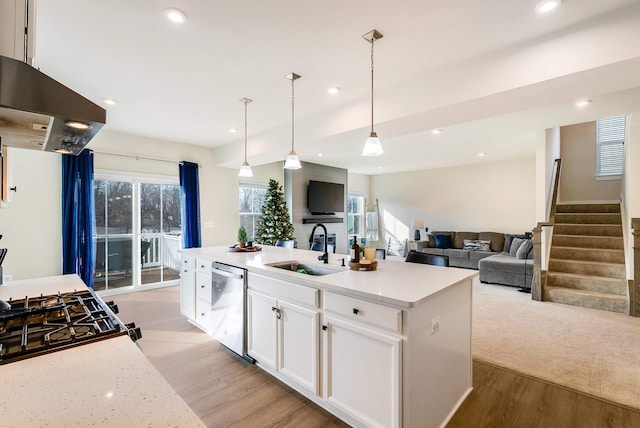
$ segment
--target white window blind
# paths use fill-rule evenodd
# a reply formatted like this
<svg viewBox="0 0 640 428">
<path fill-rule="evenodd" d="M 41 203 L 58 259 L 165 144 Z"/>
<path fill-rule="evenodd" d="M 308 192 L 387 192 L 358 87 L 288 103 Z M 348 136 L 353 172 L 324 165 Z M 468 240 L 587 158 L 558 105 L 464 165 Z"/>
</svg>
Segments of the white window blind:
<svg viewBox="0 0 640 428">
<path fill-rule="evenodd" d="M 623 166 L 624 156 L 624 147 L 626 124 L 626 116 L 616 116 L 596 121 L 596 175 L 600 176 L 621 175 Z"/>
</svg>

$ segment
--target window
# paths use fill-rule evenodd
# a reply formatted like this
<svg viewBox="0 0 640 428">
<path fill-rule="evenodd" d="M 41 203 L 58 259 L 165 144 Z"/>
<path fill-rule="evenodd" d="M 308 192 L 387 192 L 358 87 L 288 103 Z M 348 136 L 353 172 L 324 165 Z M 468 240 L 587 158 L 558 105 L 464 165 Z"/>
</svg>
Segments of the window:
<svg viewBox="0 0 640 428">
<path fill-rule="evenodd" d="M 178 250 L 181 246 L 181 222 L 180 189 L 174 180 L 154 180 L 139 178 L 97 175 L 94 183 L 96 218 L 96 264 L 94 290 L 104 291 L 144 284 L 157 283 L 178 279 L 180 266 Z"/>
<path fill-rule="evenodd" d="M 624 147 L 626 124 L 626 116 L 619 116 L 598 120 L 596 122 L 596 176 L 614 176 L 621 175 L 624 161 Z"/>
<path fill-rule="evenodd" d="M 268 186 L 259 184 L 240 183 L 239 188 L 239 205 L 240 225 L 246 229 L 249 240 L 254 240 L 255 235 L 261 218 L 261 212 L 266 196 Z"/>
<path fill-rule="evenodd" d="M 358 236 L 364 236 L 363 226 L 364 210 L 364 197 L 356 194 L 349 194 L 347 200 L 348 233 L 349 236 L 357 235 Z"/>
</svg>

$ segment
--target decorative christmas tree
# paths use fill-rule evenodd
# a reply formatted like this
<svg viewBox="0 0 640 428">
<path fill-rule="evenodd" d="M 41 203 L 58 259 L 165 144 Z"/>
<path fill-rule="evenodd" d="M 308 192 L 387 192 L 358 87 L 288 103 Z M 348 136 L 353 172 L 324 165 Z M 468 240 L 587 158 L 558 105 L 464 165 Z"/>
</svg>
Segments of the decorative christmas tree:
<svg viewBox="0 0 640 428">
<path fill-rule="evenodd" d="M 282 188 L 276 180 L 270 179 L 264 204 L 261 213 L 261 219 L 256 234 L 255 239 L 257 243 L 269 245 L 275 245 L 277 240 L 294 240 L 294 228 L 290 220 L 289 213 L 287 207 Z"/>
</svg>

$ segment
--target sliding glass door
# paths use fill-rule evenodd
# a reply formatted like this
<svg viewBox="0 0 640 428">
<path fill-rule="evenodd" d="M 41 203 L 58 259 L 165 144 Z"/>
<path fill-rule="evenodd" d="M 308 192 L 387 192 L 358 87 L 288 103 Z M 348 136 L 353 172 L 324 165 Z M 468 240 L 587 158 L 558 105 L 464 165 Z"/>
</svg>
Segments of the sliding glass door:
<svg viewBox="0 0 640 428">
<path fill-rule="evenodd" d="M 96 208 L 96 268 L 94 289 L 101 291 L 135 287 L 141 285 L 160 283 L 179 279 L 179 255 L 178 250 L 181 246 L 181 224 L 180 191 L 178 184 L 167 182 L 150 182 L 151 180 L 126 177 L 96 176 L 94 187 Z"/>
</svg>

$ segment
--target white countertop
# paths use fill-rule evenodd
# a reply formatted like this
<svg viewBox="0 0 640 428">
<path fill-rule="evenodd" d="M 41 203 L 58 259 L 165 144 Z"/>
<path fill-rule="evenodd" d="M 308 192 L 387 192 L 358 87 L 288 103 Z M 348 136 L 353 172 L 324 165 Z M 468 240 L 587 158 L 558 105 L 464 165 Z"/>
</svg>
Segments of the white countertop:
<svg viewBox="0 0 640 428">
<path fill-rule="evenodd" d="M 180 250 L 185 254 L 192 255 L 211 261 L 215 261 L 244 268 L 251 272 L 259 273 L 294 282 L 331 290 L 342 293 L 403 307 L 413 307 L 447 287 L 472 278 L 479 274 L 476 270 L 456 268 L 450 268 L 388 260 L 378 260 L 377 271 L 353 271 L 348 268 L 348 256 L 337 254 L 329 254 L 329 264 L 322 264 L 317 258 L 321 252 L 270 246 L 262 246 L 262 252 L 230 252 L 227 246 Z M 338 270 L 337 273 L 321 276 L 311 276 L 272 267 L 266 264 L 293 260 Z M 340 258 L 346 258 L 347 267 L 341 267 Z"/>
<path fill-rule="evenodd" d="M 0 368 L 0 427 L 84 426 L 135 427 L 175 427 L 179 426 L 200 427 L 205 426 L 165 380 L 128 336 L 121 336 L 6 364 Z M 0 299 L 6 300 L 10 297 L 17 299 L 36 294 L 52 294 L 86 288 L 83 282 L 75 275 L 61 276 L 11 282 L 0 286 Z"/>
</svg>

